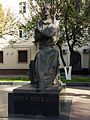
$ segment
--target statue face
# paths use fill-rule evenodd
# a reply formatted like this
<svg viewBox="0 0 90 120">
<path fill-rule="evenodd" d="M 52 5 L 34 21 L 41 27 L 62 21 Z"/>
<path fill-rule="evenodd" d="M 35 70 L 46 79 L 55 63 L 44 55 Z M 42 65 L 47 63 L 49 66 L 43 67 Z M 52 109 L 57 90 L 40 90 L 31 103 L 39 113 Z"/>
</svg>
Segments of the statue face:
<svg viewBox="0 0 90 120">
<path fill-rule="evenodd" d="M 49 17 L 50 15 L 50 10 L 51 8 L 49 4 L 46 4 L 43 9 L 43 14 L 47 20 L 48 15 Z"/>
</svg>

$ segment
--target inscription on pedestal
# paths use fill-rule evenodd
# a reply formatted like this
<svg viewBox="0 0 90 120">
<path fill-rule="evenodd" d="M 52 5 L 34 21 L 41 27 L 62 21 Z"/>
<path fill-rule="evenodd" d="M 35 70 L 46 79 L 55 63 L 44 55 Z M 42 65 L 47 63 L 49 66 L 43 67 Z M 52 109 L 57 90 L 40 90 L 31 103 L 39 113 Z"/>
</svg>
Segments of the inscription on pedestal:
<svg viewBox="0 0 90 120">
<path fill-rule="evenodd" d="M 41 94 L 35 93 L 37 94 L 33 93 L 35 94 L 31 93 L 13 93 L 13 97 L 12 98 L 14 99 L 12 99 L 14 106 L 14 114 L 18 114 L 33 115 L 44 115 L 48 116 L 53 115 L 59 115 L 59 95 L 57 94 Z"/>
<path fill-rule="evenodd" d="M 23 96 L 15 95 L 14 97 L 14 101 L 18 101 L 29 102 L 55 102 L 53 101 L 52 100 L 50 96 L 49 97 L 47 96 L 48 97 L 40 96 L 41 97 L 37 96 Z"/>
</svg>

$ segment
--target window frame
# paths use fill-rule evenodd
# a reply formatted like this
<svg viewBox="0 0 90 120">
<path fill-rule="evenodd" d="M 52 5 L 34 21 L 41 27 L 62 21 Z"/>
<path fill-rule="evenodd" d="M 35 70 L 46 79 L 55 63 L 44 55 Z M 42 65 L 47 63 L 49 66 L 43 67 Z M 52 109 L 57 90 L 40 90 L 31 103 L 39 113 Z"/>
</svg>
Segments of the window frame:
<svg viewBox="0 0 90 120">
<path fill-rule="evenodd" d="M 26 1 L 24 2 L 19 2 L 19 14 L 26 13 Z"/>
<path fill-rule="evenodd" d="M 3 60 L 3 51 L 0 51 L 0 57 L 1 59 L 0 59 L 0 63 L 3 63 L 5 61 Z M 2 55 L 1 54 L 2 54 Z M 2 57 L 1 57 L 2 56 Z"/>
<path fill-rule="evenodd" d="M 20 26 L 19 29 L 19 35 L 18 33 L 19 38 L 25 38 L 26 40 L 27 36 L 27 32 L 26 29 L 24 30 L 23 26 Z"/>
<path fill-rule="evenodd" d="M 18 58 L 17 61 L 18 59 L 18 63 L 28 63 L 28 50 L 18 50 Z M 25 52 L 26 52 L 26 56 L 25 60 L 20 60 L 23 58 L 20 58 L 20 52 Z M 23 53 L 21 53 L 21 54 L 22 54 Z"/>
<path fill-rule="evenodd" d="M 22 38 L 23 38 L 23 31 L 22 27 L 19 27 L 19 37 Z"/>
</svg>

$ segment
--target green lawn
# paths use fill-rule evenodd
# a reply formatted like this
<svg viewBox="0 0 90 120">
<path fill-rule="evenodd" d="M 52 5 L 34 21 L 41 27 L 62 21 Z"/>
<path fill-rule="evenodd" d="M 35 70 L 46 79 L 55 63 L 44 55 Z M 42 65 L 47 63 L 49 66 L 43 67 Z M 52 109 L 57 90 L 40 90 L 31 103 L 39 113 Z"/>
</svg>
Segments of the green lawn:
<svg viewBox="0 0 90 120">
<path fill-rule="evenodd" d="M 11 78 L 8 77 L 6 78 L 0 78 L 0 82 L 25 82 L 30 81 L 28 77 L 9 77 Z"/>
<path fill-rule="evenodd" d="M 72 77 L 72 79 L 71 80 L 67 80 L 63 77 L 61 78 L 62 82 L 68 83 L 68 82 L 72 83 L 70 82 L 90 82 L 90 77 Z"/>
<path fill-rule="evenodd" d="M 25 82 L 30 81 L 28 77 L 27 76 L 25 77 L 16 77 L 8 78 L 10 77 L 6 78 L 0 78 L 0 82 Z M 72 77 L 72 80 L 66 80 L 65 77 L 61 77 L 61 81 L 65 83 L 70 82 L 90 82 L 90 77 Z"/>
</svg>

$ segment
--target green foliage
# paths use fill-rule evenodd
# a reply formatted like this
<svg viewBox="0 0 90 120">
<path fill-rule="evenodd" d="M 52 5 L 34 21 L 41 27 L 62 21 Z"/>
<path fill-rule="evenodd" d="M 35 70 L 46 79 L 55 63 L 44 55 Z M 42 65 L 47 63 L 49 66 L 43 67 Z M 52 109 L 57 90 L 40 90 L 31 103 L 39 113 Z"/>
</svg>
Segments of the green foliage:
<svg viewBox="0 0 90 120">
<path fill-rule="evenodd" d="M 62 39 L 62 43 L 65 42 L 67 43 L 69 48 L 70 54 L 70 64 L 72 67 L 74 63 L 73 62 L 74 56 L 73 58 L 74 48 L 76 47 L 80 47 L 84 45 L 86 45 L 87 42 L 89 37 L 88 30 L 89 25 L 90 27 L 90 23 L 88 17 L 90 16 L 86 17 L 86 8 L 87 8 L 85 4 L 80 1 L 79 0 L 79 5 L 77 5 L 77 1 L 73 0 L 75 1 L 71 2 L 68 0 L 65 3 L 61 12 L 60 28 L 60 39 Z M 62 28 L 64 29 L 61 29 Z"/>
<path fill-rule="evenodd" d="M 24 27 L 27 31 L 34 30 L 35 27 L 37 22 L 40 18 L 40 16 L 38 15 L 34 15 L 36 16 L 32 16 L 32 20 L 27 22 Z"/>
<path fill-rule="evenodd" d="M 76 8 L 75 5 L 75 1 L 71 2 L 71 3 L 67 1 L 66 4 L 65 4 L 63 9 L 64 9 L 62 12 L 62 17 L 63 15 L 62 19 L 63 23 L 62 21 L 60 25 L 63 26 L 64 26 L 65 33 L 64 36 L 65 39 L 69 44 L 70 42 L 69 46 L 71 43 L 71 47 L 73 47 L 77 45 L 80 45 L 80 43 L 84 43 L 84 41 L 87 39 L 83 39 L 87 37 L 85 31 L 83 30 L 87 29 L 90 23 L 88 23 L 88 19 L 86 17 L 85 13 L 86 9 L 84 8 L 84 4 L 81 4 L 83 5 L 78 7 L 80 8 Z M 81 42 L 82 39 L 83 42 Z"/>
</svg>

